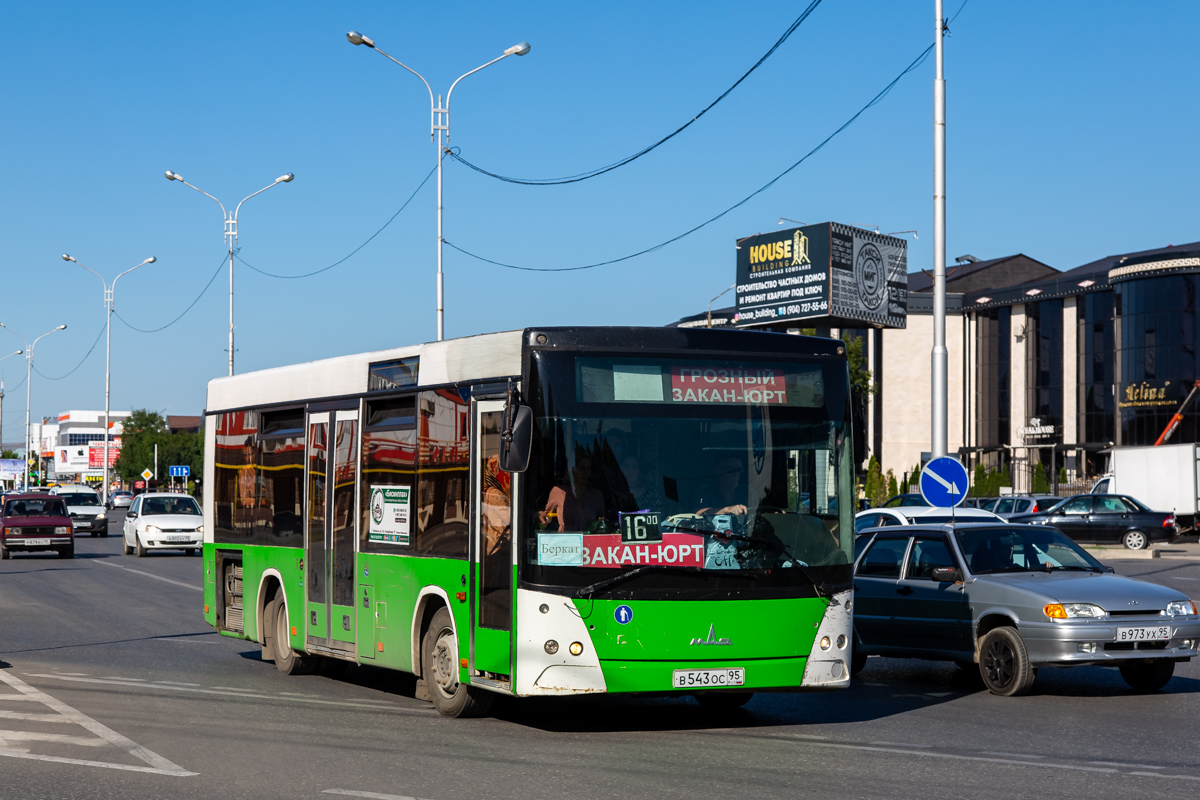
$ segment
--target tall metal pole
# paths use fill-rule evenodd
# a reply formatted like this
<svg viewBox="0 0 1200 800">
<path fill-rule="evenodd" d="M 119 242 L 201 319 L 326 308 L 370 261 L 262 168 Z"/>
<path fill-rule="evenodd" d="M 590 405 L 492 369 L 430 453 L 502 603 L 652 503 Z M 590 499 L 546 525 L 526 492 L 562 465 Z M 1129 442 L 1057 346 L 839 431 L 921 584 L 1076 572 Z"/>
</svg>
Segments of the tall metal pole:
<svg viewBox="0 0 1200 800">
<path fill-rule="evenodd" d="M 110 411 L 111 342 L 111 319 L 113 308 L 113 292 L 115 288 L 115 281 L 112 287 L 105 285 L 106 326 L 106 362 L 105 385 L 104 434 L 102 497 L 102 501 L 107 508 L 110 476 L 109 471 Z"/>
<path fill-rule="evenodd" d="M 448 120 L 445 107 L 439 93 L 437 108 L 435 108 L 435 124 L 437 144 L 437 237 L 438 241 L 437 254 L 437 316 L 436 325 L 438 342 L 444 340 L 444 310 L 443 245 L 444 241 L 443 232 L 443 133 L 448 131 Z"/>
<path fill-rule="evenodd" d="M 366 45 L 419 78 L 425 85 L 429 94 L 431 106 L 431 139 L 435 140 L 437 148 L 437 276 L 436 321 L 437 341 L 444 339 L 443 207 L 443 160 L 445 143 L 449 139 L 448 108 L 453 89 L 462 79 L 491 65 L 511 55 L 523 56 L 531 50 L 528 42 L 522 42 L 505 50 L 502 55 L 462 75 L 452 83 L 444 101 L 440 93 L 435 100 L 430 84 L 422 75 L 377 47 L 374 41 L 356 31 L 350 31 L 346 35 L 348 41 L 355 46 Z"/>
<path fill-rule="evenodd" d="M 229 253 L 229 322 L 228 345 L 228 376 L 234 376 L 234 241 L 236 234 L 236 218 L 231 219 L 227 217 L 226 222 L 226 237 L 228 241 Z M 230 224 L 232 220 L 234 233 L 230 234 Z"/>
<path fill-rule="evenodd" d="M 948 447 L 948 359 L 945 330 L 946 301 L 945 184 L 945 84 L 943 70 L 943 45 L 944 25 L 942 0 L 935 0 L 935 34 L 936 74 L 934 85 L 934 330 L 932 354 L 932 416 L 931 449 L 933 458 L 946 456 Z"/>
<path fill-rule="evenodd" d="M 26 350 L 27 358 L 27 377 L 26 381 L 27 391 L 27 397 L 25 421 L 25 468 L 23 490 L 26 492 L 30 491 L 29 482 L 30 428 L 30 404 L 31 400 L 30 383 L 33 354 L 33 345 L 29 345 Z"/>
</svg>

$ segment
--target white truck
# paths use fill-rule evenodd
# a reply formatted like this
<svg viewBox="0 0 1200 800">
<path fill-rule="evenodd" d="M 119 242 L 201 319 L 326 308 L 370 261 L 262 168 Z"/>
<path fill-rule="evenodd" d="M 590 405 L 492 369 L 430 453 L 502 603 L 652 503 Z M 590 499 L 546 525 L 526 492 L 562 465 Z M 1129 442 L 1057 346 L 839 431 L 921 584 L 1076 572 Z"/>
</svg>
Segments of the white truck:
<svg viewBox="0 0 1200 800">
<path fill-rule="evenodd" d="M 1128 495 L 1156 511 L 1174 511 L 1180 532 L 1194 532 L 1200 503 L 1200 446 L 1192 444 L 1112 448 L 1107 473 L 1092 486 L 1091 493 Z"/>
</svg>

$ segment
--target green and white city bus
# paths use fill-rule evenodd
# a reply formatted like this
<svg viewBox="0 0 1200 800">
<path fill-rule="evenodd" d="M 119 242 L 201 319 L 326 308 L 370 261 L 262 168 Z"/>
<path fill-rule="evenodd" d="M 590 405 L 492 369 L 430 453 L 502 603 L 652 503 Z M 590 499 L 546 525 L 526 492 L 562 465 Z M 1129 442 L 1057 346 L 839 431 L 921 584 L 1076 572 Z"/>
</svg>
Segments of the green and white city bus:
<svg viewBox="0 0 1200 800">
<path fill-rule="evenodd" d="M 847 361 L 840 341 L 744 331 L 608 327 L 525 329 L 342 357 L 213 380 L 209 385 L 205 429 L 205 616 L 222 635 L 257 641 L 285 675 L 342 660 L 414 673 L 440 713 L 454 716 L 484 713 L 495 695 L 565 695 L 602 692 L 688 694 L 716 708 L 741 705 L 756 691 L 840 688 L 849 685 L 854 497 Z"/>
</svg>

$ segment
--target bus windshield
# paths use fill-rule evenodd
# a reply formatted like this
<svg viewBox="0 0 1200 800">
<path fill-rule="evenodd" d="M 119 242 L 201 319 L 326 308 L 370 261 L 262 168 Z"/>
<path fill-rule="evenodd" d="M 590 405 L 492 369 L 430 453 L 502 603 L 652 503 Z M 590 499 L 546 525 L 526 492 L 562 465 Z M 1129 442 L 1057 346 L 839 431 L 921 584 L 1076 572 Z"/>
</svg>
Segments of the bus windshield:
<svg viewBox="0 0 1200 800">
<path fill-rule="evenodd" d="M 639 593 L 680 589 L 725 590 L 740 594 L 846 582 L 852 555 L 851 446 L 847 424 L 848 388 L 844 362 L 821 363 L 759 358 L 696 358 L 693 354 L 635 358 L 537 352 L 531 399 L 536 419 L 532 460 L 525 476 L 521 577 L 534 584 L 579 588 L 612 583 L 614 591 Z M 607 580 L 633 569 L 628 582 Z"/>
</svg>

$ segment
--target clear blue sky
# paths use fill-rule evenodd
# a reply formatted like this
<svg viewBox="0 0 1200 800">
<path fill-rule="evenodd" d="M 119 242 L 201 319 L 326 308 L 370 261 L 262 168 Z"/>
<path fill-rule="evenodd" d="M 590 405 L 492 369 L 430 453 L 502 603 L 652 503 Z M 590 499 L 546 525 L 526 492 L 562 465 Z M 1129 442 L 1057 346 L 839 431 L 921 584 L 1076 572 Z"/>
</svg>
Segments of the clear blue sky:
<svg viewBox="0 0 1200 800">
<path fill-rule="evenodd" d="M 99 280 L 59 257 L 65 251 L 110 278 L 152 254 L 159 259 L 118 283 L 117 313 L 142 329 L 165 325 L 199 295 L 225 253 L 219 209 L 212 201 L 162 176 L 171 169 L 231 205 L 289 170 L 297 178 L 247 202 L 240 214 L 242 258 L 262 270 L 293 275 L 327 266 L 360 245 L 393 215 L 435 164 L 425 87 L 401 68 L 343 36 L 357 28 L 445 91 L 453 79 L 525 39 L 534 47 L 463 81 L 453 96 L 450 143 L 476 164 L 510 176 L 551 177 L 602 166 L 640 149 L 690 119 L 756 62 L 808 3 L 527 3 L 264 2 L 224 5 L 108 2 L 9 4 L 2 33 L 3 157 L 0 161 L 4 275 L 0 320 L 30 339 L 63 322 L 70 327 L 39 344 L 36 366 L 53 379 L 77 367 L 104 325 Z M 948 94 L 948 256 L 1024 253 L 1064 270 L 1107 254 L 1199 240 L 1196 223 L 1195 95 L 1200 4 L 1186 3 L 969 1 L 946 43 Z M 446 161 L 445 237 L 495 260 L 535 267 L 574 266 L 614 258 L 660 243 L 719 213 L 777 175 L 845 121 L 933 40 L 933 2 L 824 1 L 801 28 L 724 102 L 666 146 L 611 174 L 562 188 L 503 184 Z M 542 324 L 663 324 L 697 311 L 733 281 L 735 238 L 778 228 L 777 218 L 878 225 L 883 232 L 914 229 L 909 269 L 932 268 L 932 57 L 846 132 L 769 190 L 696 234 L 651 254 L 607 268 L 557 274 L 510 272 L 446 249 L 447 336 Z M 280 281 L 237 266 L 238 372 L 424 341 L 434 338 L 435 186 L 431 179 L 394 223 L 350 260 L 314 278 Z M 208 379 L 226 372 L 227 276 L 223 270 L 188 315 L 159 334 L 139 333 L 113 320 L 113 407 L 199 413 Z M 104 341 L 64 380 L 33 378 L 33 417 L 103 406 Z M 0 363 L 8 392 L 3 439 L 22 438 L 25 364 L 19 357 Z M 0 331 L 1 353 L 21 343 Z"/>
</svg>

